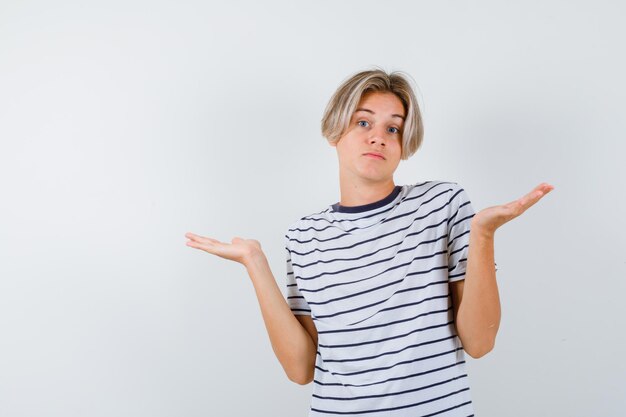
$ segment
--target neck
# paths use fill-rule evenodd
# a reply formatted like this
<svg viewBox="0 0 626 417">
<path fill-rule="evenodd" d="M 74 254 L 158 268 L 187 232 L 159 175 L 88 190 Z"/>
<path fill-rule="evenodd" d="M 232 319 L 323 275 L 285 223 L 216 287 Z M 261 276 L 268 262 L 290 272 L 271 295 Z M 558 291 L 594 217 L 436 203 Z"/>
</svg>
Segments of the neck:
<svg viewBox="0 0 626 417">
<path fill-rule="evenodd" d="M 395 186 L 393 178 L 386 179 L 381 181 L 353 180 L 348 181 L 345 176 L 340 174 L 340 192 L 341 194 L 340 205 L 347 207 L 359 206 L 369 204 L 383 199 L 389 195 L 393 190 Z"/>
</svg>

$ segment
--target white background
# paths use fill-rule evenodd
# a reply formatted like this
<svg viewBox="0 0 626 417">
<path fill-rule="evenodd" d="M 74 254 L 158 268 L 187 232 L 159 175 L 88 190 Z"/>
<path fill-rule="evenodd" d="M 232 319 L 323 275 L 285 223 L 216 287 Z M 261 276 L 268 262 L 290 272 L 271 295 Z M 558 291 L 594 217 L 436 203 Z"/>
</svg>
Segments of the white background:
<svg viewBox="0 0 626 417">
<path fill-rule="evenodd" d="M 242 266 L 185 246 L 187 230 L 226 241 L 237 235 L 260 240 L 279 284 L 284 288 L 284 232 L 292 222 L 339 200 L 336 153 L 320 135 L 319 122 L 328 99 L 345 77 L 373 66 L 409 72 L 418 85 L 426 129 L 424 146 L 395 172 L 396 185 L 429 180 L 454 180 L 466 189 L 476 210 L 515 199 L 545 180 L 557 188 L 523 216 L 497 231 L 496 250 L 503 315 L 495 350 L 480 361 L 468 359 L 475 407 L 478 416 L 621 416 L 626 407 L 625 318 L 626 265 L 624 180 L 626 73 L 624 50 L 626 5 L 619 1 L 255 1 L 223 3 L 200 1 L 0 1 L 0 416 L 307 416 L 312 385 L 298 386 L 287 379 L 272 351 L 250 280 Z"/>
</svg>

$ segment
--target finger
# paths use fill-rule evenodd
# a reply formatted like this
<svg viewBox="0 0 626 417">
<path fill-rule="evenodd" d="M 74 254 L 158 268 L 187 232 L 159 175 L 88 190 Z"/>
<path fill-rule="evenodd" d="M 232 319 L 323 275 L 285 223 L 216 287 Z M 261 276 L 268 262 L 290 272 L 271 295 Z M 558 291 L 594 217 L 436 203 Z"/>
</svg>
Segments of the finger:
<svg viewBox="0 0 626 417">
<path fill-rule="evenodd" d="M 222 249 L 223 244 L 219 245 L 212 242 L 202 242 L 191 240 L 186 242 L 187 246 L 198 249 L 203 250 L 209 253 L 218 255 L 222 252 L 223 248 Z"/>
<path fill-rule="evenodd" d="M 539 200 L 554 188 L 551 184 L 543 183 L 537 186 L 530 192 L 524 196 L 505 205 L 506 208 L 513 211 L 515 214 L 515 216 L 518 216 L 538 202 Z"/>
<path fill-rule="evenodd" d="M 210 249 L 209 245 L 206 245 L 196 241 L 190 240 L 186 242 L 186 245 L 190 247 L 207 251 L 210 251 Z"/>
<path fill-rule="evenodd" d="M 192 240 L 188 240 L 186 243 L 187 246 L 194 247 L 196 247 L 201 244 L 196 241 Z"/>
<path fill-rule="evenodd" d="M 185 234 L 185 237 L 194 241 L 200 242 L 211 243 L 221 243 L 220 241 L 209 237 L 205 237 L 194 234 L 190 232 L 189 232 Z"/>
<path fill-rule="evenodd" d="M 534 188 L 532 192 L 536 192 L 537 191 L 541 192 L 542 195 L 544 195 L 553 190 L 554 188 L 554 186 L 550 184 L 546 183 L 541 183 Z"/>
<path fill-rule="evenodd" d="M 196 240 L 197 240 L 202 237 L 198 235 L 190 232 L 186 232 L 188 233 L 185 233 L 185 237 L 189 239 Z"/>
<path fill-rule="evenodd" d="M 527 208 L 531 206 L 541 199 L 541 198 L 554 189 L 552 185 L 546 183 L 542 183 L 537 186 L 529 193 L 525 196 L 520 199 L 523 206 Z"/>
</svg>

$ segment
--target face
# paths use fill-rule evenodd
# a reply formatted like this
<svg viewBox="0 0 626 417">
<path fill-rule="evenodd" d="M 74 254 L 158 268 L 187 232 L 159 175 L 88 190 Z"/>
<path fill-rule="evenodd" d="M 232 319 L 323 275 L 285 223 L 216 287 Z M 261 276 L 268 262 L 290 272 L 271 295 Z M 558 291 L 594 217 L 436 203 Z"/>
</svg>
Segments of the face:
<svg viewBox="0 0 626 417">
<path fill-rule="evenodd" d="M 351 181 L 386 182 L 393 179 L 393 175 L 401 159 L 402 143 L 402 134 L 405 116 L 404 108 L 399 98 L 393 93 L 372 92 L 363 95 L 351 120 L 348 128 L 339 141 L 331 145 L 337 148 L 341 176 Z"/>
</svg>

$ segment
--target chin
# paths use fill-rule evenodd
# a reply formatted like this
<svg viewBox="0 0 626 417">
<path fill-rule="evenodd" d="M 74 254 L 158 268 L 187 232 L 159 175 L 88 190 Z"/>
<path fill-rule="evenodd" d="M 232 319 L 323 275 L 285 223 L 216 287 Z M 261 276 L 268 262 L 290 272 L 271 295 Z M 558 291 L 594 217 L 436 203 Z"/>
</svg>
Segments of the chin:
<svg viewBox="0 0 626 417">
<path fill-rule="evenodd" d="M 355 176 L 367 181 L 372 182 L 383 182 L 393 178 L 393 172 L 388 172 L 385 170 L 379 169 L 382 167 L 373 167 L 367 163 L 362 165 L 358 164 L 352 168 L 354 169 L 347 169 L 346 172 L 351 172 L 353 176 Z"/>
<path fill-rule="evenodd" d="M 391 179 L 392 177 L 391 176 L 383 175 L 369 175 L 364 173 L 361 177 L 372 182 L 383 182 Z"/>
</svg>

